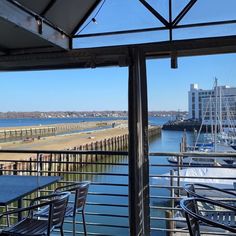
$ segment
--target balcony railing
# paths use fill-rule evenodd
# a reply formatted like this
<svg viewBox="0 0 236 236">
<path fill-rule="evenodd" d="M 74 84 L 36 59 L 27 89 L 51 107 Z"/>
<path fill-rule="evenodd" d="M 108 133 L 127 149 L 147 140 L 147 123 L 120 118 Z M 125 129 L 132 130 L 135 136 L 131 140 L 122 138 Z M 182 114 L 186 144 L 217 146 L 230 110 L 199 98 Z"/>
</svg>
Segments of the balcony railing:
<svg viewBox="0 0 236 236">
<path fill-rule="evenodd" d="M 128 189 L 128 152 L 124 151 L 86 151 L 70 150 L 64 151 L 32 150 L 0 150 L 0 174 L 19 175 L 59 175 L 64 178 L 56 185 L 60 185 L 77 181 L 90 180 L 91 182 L 86 209 L 86 221 L 89 235 L 129 235 L 129 212 Z M 178 211 L 179 212 L 178 202 L 182 197 L 181 177 L 182 178 L 187 176 L 181 176 L 181 168 L 190 168 L 191 166 L 183 164 L 183 157 L 193 153 L 149 153 L 150 171 L 149 175 L 150 191 L 150 209 L 151 231 L 153 235 L 175 235 L 172 233 L 180 233 L 188 236 L 184 219 L 176 217 Z M 206 153 L 201 153 L 193 155 L 200 158 L 231 158 L 236 161 L 236 154 Z M 78 215 L 76 224 L 78 234 L 83 234 L 81 217 Z M 72 222 L 69 220 L 65 220 L 65 232 L 72 233 Z M 233 182 L 236 182 L 236 175 L 230 177 L 218 176 L 214 178 L 232 181 L 232 190 L 233 188 Z M 171 164 L 167 162 L 167 157 L 175 156 L 178 159 L 177 164 Z M 169 178 L 165 185 L 156 183 L 156 177 L 160 179 Z M 51 192 L 56 186 L 51 187 L 40 191 L 40 194 Z M 206 234 L 213 235 L 231 235 L 223 232 L 212 233 L 206 232 Z M 188 176 L 189 179 L 207 179 L 210 177 Z M 16 154 L 24 154 L 27 158 L 20 160 Z M 32 196 L 28 196 L 24 200 L 26 205 Z M 223 166 L 203 166 L 218 169 Z M 236 167 L 232 165 L 224 168 L 231 169 Z M 170 173 L 175 174 L 175 176 L 170 177 Z M 10 207 L 14 208 L 16 204 L 12 204 Z M 14 152 L 14 158 L 10 157 Z M 200 165 L 194 167 L 202 167 Z"/>
</svg>

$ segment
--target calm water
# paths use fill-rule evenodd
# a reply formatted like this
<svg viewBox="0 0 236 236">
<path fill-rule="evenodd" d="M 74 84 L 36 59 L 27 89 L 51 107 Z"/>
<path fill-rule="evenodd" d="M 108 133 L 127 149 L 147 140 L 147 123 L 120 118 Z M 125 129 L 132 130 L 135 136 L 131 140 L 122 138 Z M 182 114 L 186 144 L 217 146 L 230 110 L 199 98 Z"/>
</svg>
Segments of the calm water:
<svg viewBox="0 0 236 236">
<path fill-rule="evenodd" d="M 119 120 L 127 120 L 127 117 L 92 117 L 88 118 L 64 118 L 36 119 L 29 118 L 19 119 L 0 119 L 0 127 L 11 127 L 28 126 L 47 125 L 57 124 L 66 123 L 76 123 L 94 121 L 100 121 Z M 161 117 L 159 118 L 155 117 L 149 117 L 149 123 L 153 125 L 161 125 L 165 123 L 172 118 L 170 117 Z"/>
<path fill-rule="evenodd" d="M 68 175 L 63 176 L 65 180 L 90 180 L 95 183 L 110 183 L 117 184 L 121 183 L 128 184 L 128 170 L 127 166 L 119 165 L 102 165 L 102 163 L 109 162 L 121 164 L 124 163 L 128 164 L 128 160 L 126 156 L 117 156 L 115 157 L 105 157 L 99 161 L 96 165 L 89 165 L 80 169 L 81 172 L 100 173 L 104 173 L 99 175 L 86 174 Z M 94 212 L 104 214 L 112 214 L 117 215 L 117 217 L 112 217 L 88 215 L 86 216 L 87 222 L 104 224 L 108 225 L 111 224 L 128 226 L 128 221 L 126 218 L 118 216 L 128 216 L 128 211 L 127 207 L 118 207 L 96 206 L 88 204 L 86 208 L 86 212 Z M 180 141 L 183 135 L 183 132 L 177 131 L 162 131 L 161 135 L 149 141 L 150 152 L 175 152 L 179 150 Z M 74 122 L 75 123 L 88 120 L 95 121 L 112 120 L 109 118 L 96 118 L 82 119 L 22 119 L 0 120 L 0 127 L 17 126 L 38 125 Z M 107 196 L 90 194 L 88 198 L 88 203 L 113 204 L 128 205 L 128 198 L 124 196 Z M 113 186 L 91 185 L 90 189 L 90 193 L 97 193 L 124 194 L 124 195 L 128 194 L 128 187 Z M 106 227 L 105 231 L 103 226 L 93 226 L 89 225 L 88 228 L 89 232 L 104 234 L 103 233 L 114 235 L 128 235 L 128 231 L 129 230 L 111 227 Z M 169 120 L 171 118 L 161 118 L 149 117 L 149 123 L 155 125 L 161 125 Z M 169 171 L 170 167 L 161 168 L 151 167 L 149 172 L 152 174 L 161 174 Z M 162 206 L 167 205 L 170 203 L 164 199 L 151 199 L 151 205 Z M 168 163 L 165 157 L 150 157 L 150 163 Z M 161 195 L 165 196 L 169 195 L 169 192 L 161 190 L 151 190 L 151 195 Z M 166 222 L 156 221 L 151 222 L 152 227 L 163 227 Z M 154 216 L 163 216 L 163 212 L 156 210 L 152 210 L 151 215 Z M 187 133 L 187 138 L 190 143 L 193 138 L 192 133 Z M 105 175 L 109 173 L 113 173 L 124 174 L 124 176 L 117 176 Z M 165 236 L 165 233 L 153 232 L 152 235 Z M 77 220 L 81 222 L 80 215 Z M 71 224 L 64 226 L 70 228 Z M 83 230 L 78 226 L 79 231 Z"/>
<path fill-rule="evenodd" d="M 150 152 L 174 152 L 179 151 L 179 144 L 182 137 L 183 133 L 178 131 L 162 131 L 162 135 L 151 140 L 150 141 Z M 115 173 L 127 175 L 128 174 L 128 170 L 127 166 L 120 166 L 112 165 L 106 166 L 97 164 L 96 166 L 88 166 L 84 168 L 84 172 L 90 172 L 97 173 L 95 172 L 110 173 Z M 79 176 L 77 178 L 88 179 L 100 183 L 121 183 L 128 184 L 128 178 L 127 176 L 87 175 Z M 120 215 L 128 215 L 128 209 L 124 207 L 116 207 L 94 206 L 88 205 L 86 209 L 89 212 L 93 212 Z M 88 222 L 104 224 L 111 224 L 128 226 L 128 222 L 126 218 L 116 217 L 98 217 L 88 215 L 87 218 Z M 106 196 L 101 196 L 89 195 L 88 202 L 96 202 L 102 204 L 106 203 L 117 204 L 128 204 L 128 197 Z M 128 194 L 128 187 L 102 186 L 91 185 L 90 192 L 100 192 L 114 194 Z M 110 227 L 106 227 L 105 233 L 113 235 L 128 235 L 127 229 L 114 228 Z M 102 159 L 101 162 L 128 163 L 128 160 L 126 156 L 118 156 L 116 157 L 110 157 Z M 161 168 L 159 167 L 150 167 L 150 174 L 161 174 L 169 171 L 170 167 Z M 168 206 L 169 202 L 164 199 L 151 199 L 151 206 Z M 151 195 L 156 195 L 169 196 L 169 192 L 167 190 L 151 189 Z M 168 163 L 165 157 L 150 157 L 150 163 Z M 99 233 L 104 233 L 103 227 L 88 226 L 90 232 Z M 152 221 L 151 225 L 156 228 L 165 226 L 165 222 L 159 221 Z M 164 211 L 152 210 L 150 215 L 162 217 L 164 216 Z M 165 233 L 157 232 L 153 232 L 152 235 L 165 236 Z M 186 134 L 190 141 L 192 138 L 191 132 Z"/>
<path fill-rule="evenodd" d="M 0 119 L 0 127 L 10 127 L 27 126 L 48 125 L 66 123 L 78 123 L 86 121 L 100 121 L 115 120 L 119 120 L 126 119 L 128 118 L 118 117 L 120 118 L 110 117 L 92 117 L 90 118 L 51 118 L 45 119 L 47 118 L 37 119 L 28 118 L 18 119 Z"/>
</svg>

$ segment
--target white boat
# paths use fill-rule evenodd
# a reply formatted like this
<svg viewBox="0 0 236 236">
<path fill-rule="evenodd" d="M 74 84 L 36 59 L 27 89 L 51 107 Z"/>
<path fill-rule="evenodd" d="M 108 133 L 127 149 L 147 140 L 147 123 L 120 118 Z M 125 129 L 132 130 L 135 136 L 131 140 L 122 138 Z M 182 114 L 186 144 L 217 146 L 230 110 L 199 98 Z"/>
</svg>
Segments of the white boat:
<svg viewBox="0 0 236 236">
<path fill-rule="evenodd" d="M 222 157 L 218 158 L 212 157 L 207 157 L 203 155 L 201 156 L 184 156 L 182 161 L 181 163 L 186 166 L 192 166 L 192 167 L 196 166 L 207 167 L 213 166 L 232 167 L 236 166 L 236 158 L 232 157 Z M 172 156 L 167 158 L 170 163 L 174 164 L 178 164 L 178 159 L 176 156 Z M 206 151 L 204 152 L 208 153 L 210 152 Z"/>
<path fill-rule="evenodd" d="M 185 169 L 181 169 L 179 173 L 180 178 L 179 179 L 179 187 L 183 187 L 185 184 L 190 183 L 200 183 L 205 184 L 222 189 L 233 189 L 233 182 L 236 182 L 236 168 L 212 168 L 210 167 L 206 168 L 204 167 L 200 168 L 194 167 L 193 167 Z M 163 174 L 163 177 L 152 177 L 152 184 L 155 185 L 166 186 L 170 186 L 171 180 L 172 177 L 173 179 L 173 184 L 174 186 L 178 186 L 178 180 L 177 176 L 179 172 L 175 171 L 174 176 L 170 176 L 170 173 Z M 206 196 L 207 197 L 214 197 L 215 192 L 207 191 L 209 192 L 203 191 L 202 194 Z M 180 193 L 184 195 L 184 192 Z M 201 192 L 198 191 L 199 195 Z M 222 178 L 226 178 L 227 179 L 222 179 Z"/>
</svg>

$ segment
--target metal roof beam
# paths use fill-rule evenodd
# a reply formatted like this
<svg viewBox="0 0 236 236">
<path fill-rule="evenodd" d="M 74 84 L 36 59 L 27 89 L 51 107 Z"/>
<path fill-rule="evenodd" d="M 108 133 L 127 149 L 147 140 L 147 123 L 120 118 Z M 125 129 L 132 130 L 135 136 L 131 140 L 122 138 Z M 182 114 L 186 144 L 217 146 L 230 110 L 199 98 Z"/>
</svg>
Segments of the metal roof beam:
<svg viewBox="0 0 236 236">
<path fill-rule="evenodd" d="M 169 58 L 174 52 L 177 57 L 186 56 L 194 56 L 230 53 L 236 53 L 236 36 L 226 36 L 222 37 L 205 38 L 182 40 L 177 40 L 155 43 L 142 44 L 107 47 L 84 49 L 75 49 L 70 51 L 45 53 L 34 53 L 18 55 L 12 55 L 0 56 L 0 71 L 11 71 L 34 70 L 58 69 L 81 68 L 89 68 L 109 66 L 128 66 L 130 62 L 129 54 L 130 48 L 137 47 L 142 49 L 148 59 L 159 58 Z"/>
<path fill-rule="evenodd" d="M 41 16 L 42 14 L 42 16 L 46 14 L 49 9 L 52 8 L 52 7 L 55 3 L 57 0 L 51 0 L 45 8 L 40 14 Z"/>
<path fill-rule="evenodd" d="M 45 21 L 44 18 L 39 17 L 36 13 L 34 14 L 23 9 L 13 2 L 8 0 L 6 1 L 0 1 L 0 19 L 2 19 L 15 25 L 15 26 L 27 31 L 40 38 L 41 39 L 45 40 L 50 43 L 50 44 L 63 49 L 67 50 L 71 49 L 71 38 L 59 29 L 56 29 L 58 28 L 52 26 Z"/>
<path fill-rule="evenodd" d="M 73 36 L 74 39 L 79 38 L 85 38 L 105 36 L 116 35 L 128 34 L 137 33 L 151 32 L 156 31 L 160 31 L 167 30 L 166 27 L 163 26 L 161 27 L 144 28 L 129 30 L 114 31 L 97 33 L 82 34 Z M 217 21 L 198 23 L 188 24 L 178 25 L 172 28 L 175 29 L 189 28 L 200 27 L 214 26 L 231 24 L 236 24 L 236 20 L 227 20 L 223 21 Z"/>
<path fill-rule="evenodd" d="M 144 0 L 139 0 L 154 16 L 168 28 L 169 28 L 170 24 L 169 23 L 164 17 L 159 14 L 161 13 L 159 13 L 149 4 Z"/>
<path fill-rule="evenodd" d="M 74 29 L 72 33 L 72 35 L 76 34 L 77 32 L 80 28 L 85 22 L 92 13 L 96 8 L 101 1 L 102 0 L 96 0 L 89 10 L 77 25 Z"/>
<path fill-rule="evenodd" d="M 177 26 L 177 25 L 189 11 L 192 7 L 197 1 L 198 0 L 190 0 L 190 1 L 184 8 L 176 17 L 172 22 L 172 26 L 174 27 Z"/>
</svg>

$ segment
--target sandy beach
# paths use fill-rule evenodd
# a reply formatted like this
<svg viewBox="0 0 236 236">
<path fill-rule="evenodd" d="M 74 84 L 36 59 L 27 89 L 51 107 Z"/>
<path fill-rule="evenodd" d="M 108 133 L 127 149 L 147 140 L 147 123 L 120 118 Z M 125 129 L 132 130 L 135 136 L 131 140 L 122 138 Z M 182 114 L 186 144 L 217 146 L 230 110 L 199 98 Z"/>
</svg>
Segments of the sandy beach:
<svg viewBox="0 0 236 236">
<path fill-rule="evenodd" d="M 121 123 L 115 127 L 106 129 L 86 132 L 63 135 L 54 136 L 41 138 L 42 139 L 34 139 L 34 141 L 26 143 L 21 141 L 18 141 L 6 143 L 2 143 L 0 144 L 2 151 L 3 149 L 26 150 L 62 150 L 80 146 L 89 143 L 117 136 L 123 135 L 128 133 L 127 121 Z M 15 159 L 24 159 L 30 156 L 27 154 L 12 154 L 0 153 L 0 160 Z"/>
</svg>

